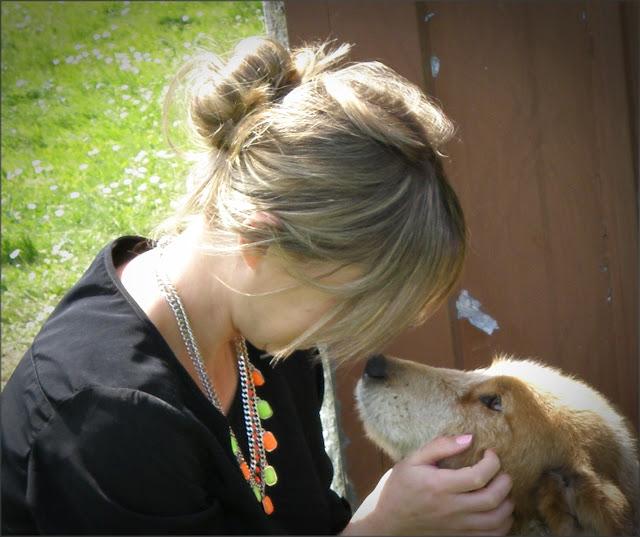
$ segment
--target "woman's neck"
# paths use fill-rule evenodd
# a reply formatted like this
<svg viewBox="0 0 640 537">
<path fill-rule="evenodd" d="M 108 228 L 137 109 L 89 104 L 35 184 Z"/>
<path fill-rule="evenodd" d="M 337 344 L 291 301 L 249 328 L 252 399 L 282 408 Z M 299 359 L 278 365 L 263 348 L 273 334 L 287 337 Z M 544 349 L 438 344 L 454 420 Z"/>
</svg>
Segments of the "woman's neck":
<svg viewBox="0 0 640 537">
<path fill-rule="evenodd" d="M 214 271 L 224 269 L 225 257 L 216 258 L 203 254 L 197 247 L 201 238 L 199 228 L 193 227 L 163 248 L 162 256 L 158 247 L 137 256 L 125 264 L 116 267 L 116 271 L 126 289 L 162 335 L 178 359 L 200 387 L 202 387 L 179 330 L 175 316 L 158 286 L 155 275 L 156 268 L 160 268 L 174 285 L 184 307 L 207 372 L 221 401 L 225 414 L 230 406 L 237 383 L 237 371 L 234 341 L 239 335 L 232 325 L 227 290 L 212 277 Z"/>
</svg>

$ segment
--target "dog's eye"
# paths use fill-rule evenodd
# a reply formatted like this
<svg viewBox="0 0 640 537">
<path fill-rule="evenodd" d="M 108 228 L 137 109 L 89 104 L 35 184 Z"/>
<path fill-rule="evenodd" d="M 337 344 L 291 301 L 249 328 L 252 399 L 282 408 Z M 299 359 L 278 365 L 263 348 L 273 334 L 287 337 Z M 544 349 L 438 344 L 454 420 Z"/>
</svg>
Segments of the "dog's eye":
<svg viewBox="0 0 640 537">
<path fill-rule="evenodd" d="M 479 399 L 485 406 L 491 410 L 499 412 L 503 410 L 502 406 L 501 399 L 500 395 L 494 394 L 490 394 L 488 395 L 481 395 Z"/>
</svg>

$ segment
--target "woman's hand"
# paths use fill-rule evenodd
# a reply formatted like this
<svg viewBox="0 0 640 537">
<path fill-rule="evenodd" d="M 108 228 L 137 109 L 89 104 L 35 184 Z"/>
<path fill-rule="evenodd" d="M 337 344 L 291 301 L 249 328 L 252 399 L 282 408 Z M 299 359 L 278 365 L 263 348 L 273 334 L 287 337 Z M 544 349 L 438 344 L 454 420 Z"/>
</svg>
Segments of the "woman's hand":
<svg viewBox="0 0 640 537">
<path fill-rule="evenodd" d="M 427 444 L 398 463 L 385 473 L 371 494 L 365 499 L 341 535 L 447 535 L 506 535 L 512 524 L 513 502 L 507 498 L 512 483 L 508 475 L 501 474 L 494 478 L 500 468 L 499 459 L 493 451 L 487 450 L 481 460 L 472 466 L 454 470 L 437 468 L 438 461 L 461 452 L 471 444 L 471 435 L 458 437 L 440 437 Z"/>
</svg>

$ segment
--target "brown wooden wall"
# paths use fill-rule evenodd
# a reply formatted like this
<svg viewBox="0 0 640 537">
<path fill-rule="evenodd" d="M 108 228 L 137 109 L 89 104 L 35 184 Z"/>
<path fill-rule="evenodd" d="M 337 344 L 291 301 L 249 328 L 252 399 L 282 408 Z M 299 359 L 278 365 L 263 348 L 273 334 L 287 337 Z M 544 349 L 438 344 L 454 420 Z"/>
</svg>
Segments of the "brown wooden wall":
<svg viewBox="0 0 640 537">
<path fill-rule="evenodd" d="M 582 377 L 610 398 L 636 424 L 638 416 L 638 233 L 637 178 L 638 6 L 629 2 L 450 2 L 310 0 L 285 2 L 290 46 L 327 36 L 354 43 L 352 60 L 382 60 L 437 99 L 458 128 L 456 139 L 448 145 L 445 168 L 461 200 L 470 231 L 470 253 L 460 285 L 444 308 L 423 326 L 409 332 L 388 346 L 389 353 L 433 365 L 468 369 L 487 365 L 496 351 L 536 358 Z M 353 408 L 353 390 L 363 364 L 337 370 L 342 425 L 347 438 L 347 470 L 360 501 L 368 494 L 390 462 L 366 440 Z M 463 289 L 482 303 L 482 310 L 496 320 L 500 328 L 490 335 L 456 316 L 456 300 Z"/>
</svg>

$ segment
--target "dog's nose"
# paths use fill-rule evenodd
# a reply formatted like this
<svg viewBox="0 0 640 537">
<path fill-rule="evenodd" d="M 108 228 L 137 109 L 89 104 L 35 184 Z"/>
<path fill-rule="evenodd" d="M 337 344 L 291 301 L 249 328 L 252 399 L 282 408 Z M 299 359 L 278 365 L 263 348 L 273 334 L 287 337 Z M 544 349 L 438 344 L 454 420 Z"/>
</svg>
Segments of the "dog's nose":
<svg viewBox="0 0 640 537">
<path fill-rule="evenodd" d="M 378 379 L 382 379 L 386 378 L 387 372 L 387 362 L 384 355 L 379 354 L 373 356 L 368 359 L 364 371 L 365 375 L 374 378 Z"/>
</svg>

